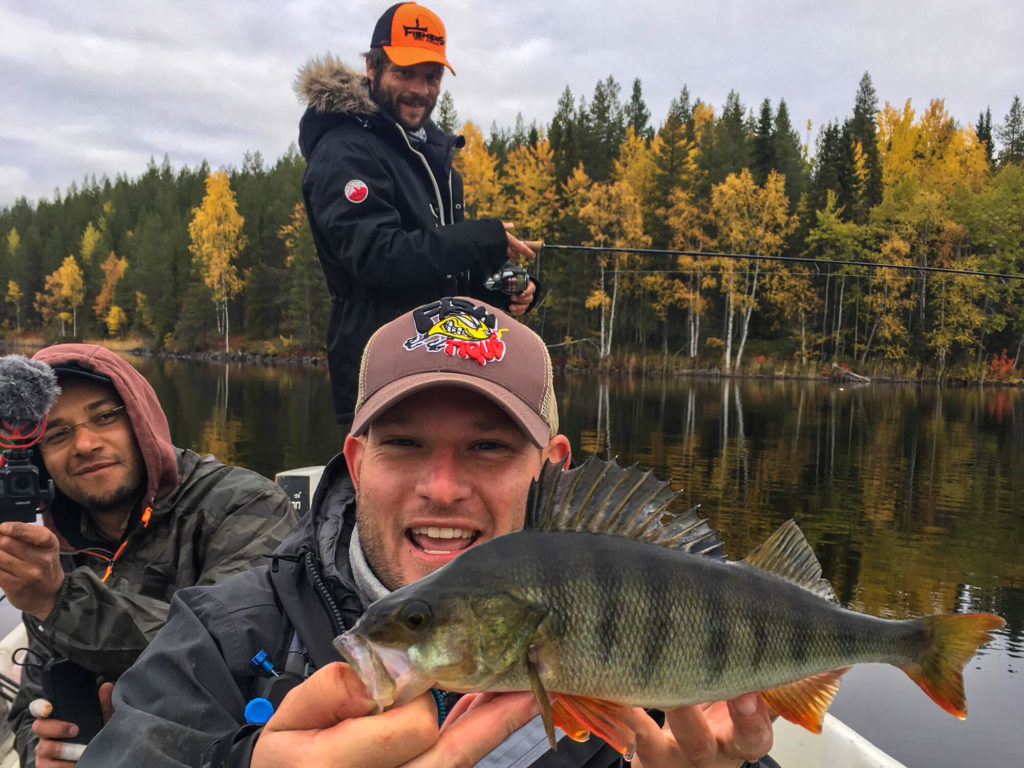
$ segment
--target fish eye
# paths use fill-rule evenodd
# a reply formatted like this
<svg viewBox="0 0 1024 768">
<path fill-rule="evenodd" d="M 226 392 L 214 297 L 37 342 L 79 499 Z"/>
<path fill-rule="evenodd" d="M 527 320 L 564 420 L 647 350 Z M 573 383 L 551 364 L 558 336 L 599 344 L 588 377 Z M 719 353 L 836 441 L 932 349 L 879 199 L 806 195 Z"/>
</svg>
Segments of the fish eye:
<svg viewBox="0 0 1024 768">
<path fill-rule="evenodd" d="M 418 600 L 414 600 L 404 605 L 401 609 L 399 614 L 399 618 L 408 629 L 414 632 L 419 632 L 427 628 L 431 624 L 432 614 L 430 608 L 425 602 Z"/>
</svg>

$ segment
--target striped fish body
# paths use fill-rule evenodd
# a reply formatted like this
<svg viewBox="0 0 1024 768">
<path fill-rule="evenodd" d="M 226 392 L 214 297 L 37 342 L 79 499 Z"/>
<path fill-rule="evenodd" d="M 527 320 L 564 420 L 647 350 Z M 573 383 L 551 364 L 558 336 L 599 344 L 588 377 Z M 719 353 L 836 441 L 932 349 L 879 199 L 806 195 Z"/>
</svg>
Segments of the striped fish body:
<svg viewBox="0 0 1024 768">
<path fill-rule="evenodd" d="M 523 531 L 500 538 L 460 557 L 460 567 L 436 575 L 436 583 L 422 584 L 421 596 L 429 602 L 444 602 L 442 595 L 473 592 L 507 596 L 533 606 L 544 615 L 527 643 L 534 646 L 539 676 L 548 690 L 643 706 L 663 708 L 717 700 L 766 689 L 860 662 L 908 663 L 919 656 L 927 643 L 926 625 L 919 620 L 885 620 L 850 611 L 784 579 L 743 564 L 720 562 L 627 539 L 591 534 Z M 522 690 L 530 688 L 524 647 L 521 660 L 489 685 L 491 690 Z"/>
</svg>

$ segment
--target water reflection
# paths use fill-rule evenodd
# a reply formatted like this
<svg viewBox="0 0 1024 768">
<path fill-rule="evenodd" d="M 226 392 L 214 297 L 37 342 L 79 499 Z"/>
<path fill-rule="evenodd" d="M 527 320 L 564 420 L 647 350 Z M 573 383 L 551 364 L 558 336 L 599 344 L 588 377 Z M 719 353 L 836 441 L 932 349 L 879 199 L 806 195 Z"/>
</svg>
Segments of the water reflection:
<svg viewBox="0 0 1024 768">
<path fill-rule="evenodd" d="M 843 603 L 856 610 L 892 618 L 962 610 L 991 610 L 1007 619 L 1007 627 L 967 668 L 971 718 L 960 724 L 932 705 L 898 670 L 856 670 L 846 678 L 832 711 L 909 765 L 959 766 L 966 753 L 975 765 L 999 765 L 1004 756 L 1024 753 L 1024 737 L 1018 725 L 1024 630 L 1024 446 L 1024 402 L 1020 389 L 942 389 L 912 385 L 836 386 L 822 382 L 565 378 L 556 382 L 562 426 L 580 460 L 593 452 L 649 467 L 681 489 L 680 509 L 700 503 L 734 559 L 745 555 L 788 518 L 798 521 Z M 343 433 L 332 421 L 327 375 L 322 370 L 201 365 L 174 361 L 146 361 L 140 365 L 166 406 L 175 442 L 270 475 L 281 468 L 323 463 L 340 449 Z"/>
</svg>

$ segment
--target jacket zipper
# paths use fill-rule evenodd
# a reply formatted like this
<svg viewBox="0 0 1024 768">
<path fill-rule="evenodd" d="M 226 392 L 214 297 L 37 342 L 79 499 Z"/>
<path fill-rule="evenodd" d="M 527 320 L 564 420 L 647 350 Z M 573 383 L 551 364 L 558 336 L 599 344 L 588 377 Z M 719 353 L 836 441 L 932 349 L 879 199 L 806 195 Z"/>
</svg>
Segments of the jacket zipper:
<svg viewBox="0 0 1024 768">
<path fill-rule="evenodd" d="M 112 556 L 103 551 L 91 549 L 82 550 L 82 554 L 87 554 L 98 558 L 107 563 L 106 569 L 100 580 L 105 583 L 112 573 L 114 565 L 124 551 L 128 542 L 133 537 L 130 533 L 120 544 Z M 153 511 L 151 506 L 146 506 L 141 517 L 142 529 L 148 527 Z"/>
<path fill-rule="evenodd" d="M 405 131 L 398 123 L 395 124 L 407 146 L 415 155 L 419 157 L 423 164 L 431 181 L 435 197 L 438 203 L 440 216 L 439 217 L 442 225 L 449 223 L 454 223 L 454 219 L 450 222 L 446 222 L 444 213 L 445 208 L 437 181 L 429 164 L 424 155 L 413 147 Z"/>
</svg>

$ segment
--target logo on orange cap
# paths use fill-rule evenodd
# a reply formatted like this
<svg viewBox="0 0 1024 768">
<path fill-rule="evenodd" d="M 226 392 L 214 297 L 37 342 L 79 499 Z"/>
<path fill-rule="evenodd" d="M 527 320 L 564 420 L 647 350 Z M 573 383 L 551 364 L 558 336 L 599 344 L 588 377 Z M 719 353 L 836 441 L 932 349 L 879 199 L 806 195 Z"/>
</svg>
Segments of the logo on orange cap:
<svg viewBox="0 0 1024 768">
<path fill-rule="evenodd" d="M 443 23 L 435 13 L 413 2 L 395 4 L 383 14 L 376 24 L 371 42 L 371 48 L 382 48 L 393 63 L 399 66 L 410 66 L 425 62 L 434 62 L 442 64 L 455 74 L 445 55 L 446 34 Z"/>
</svg>

